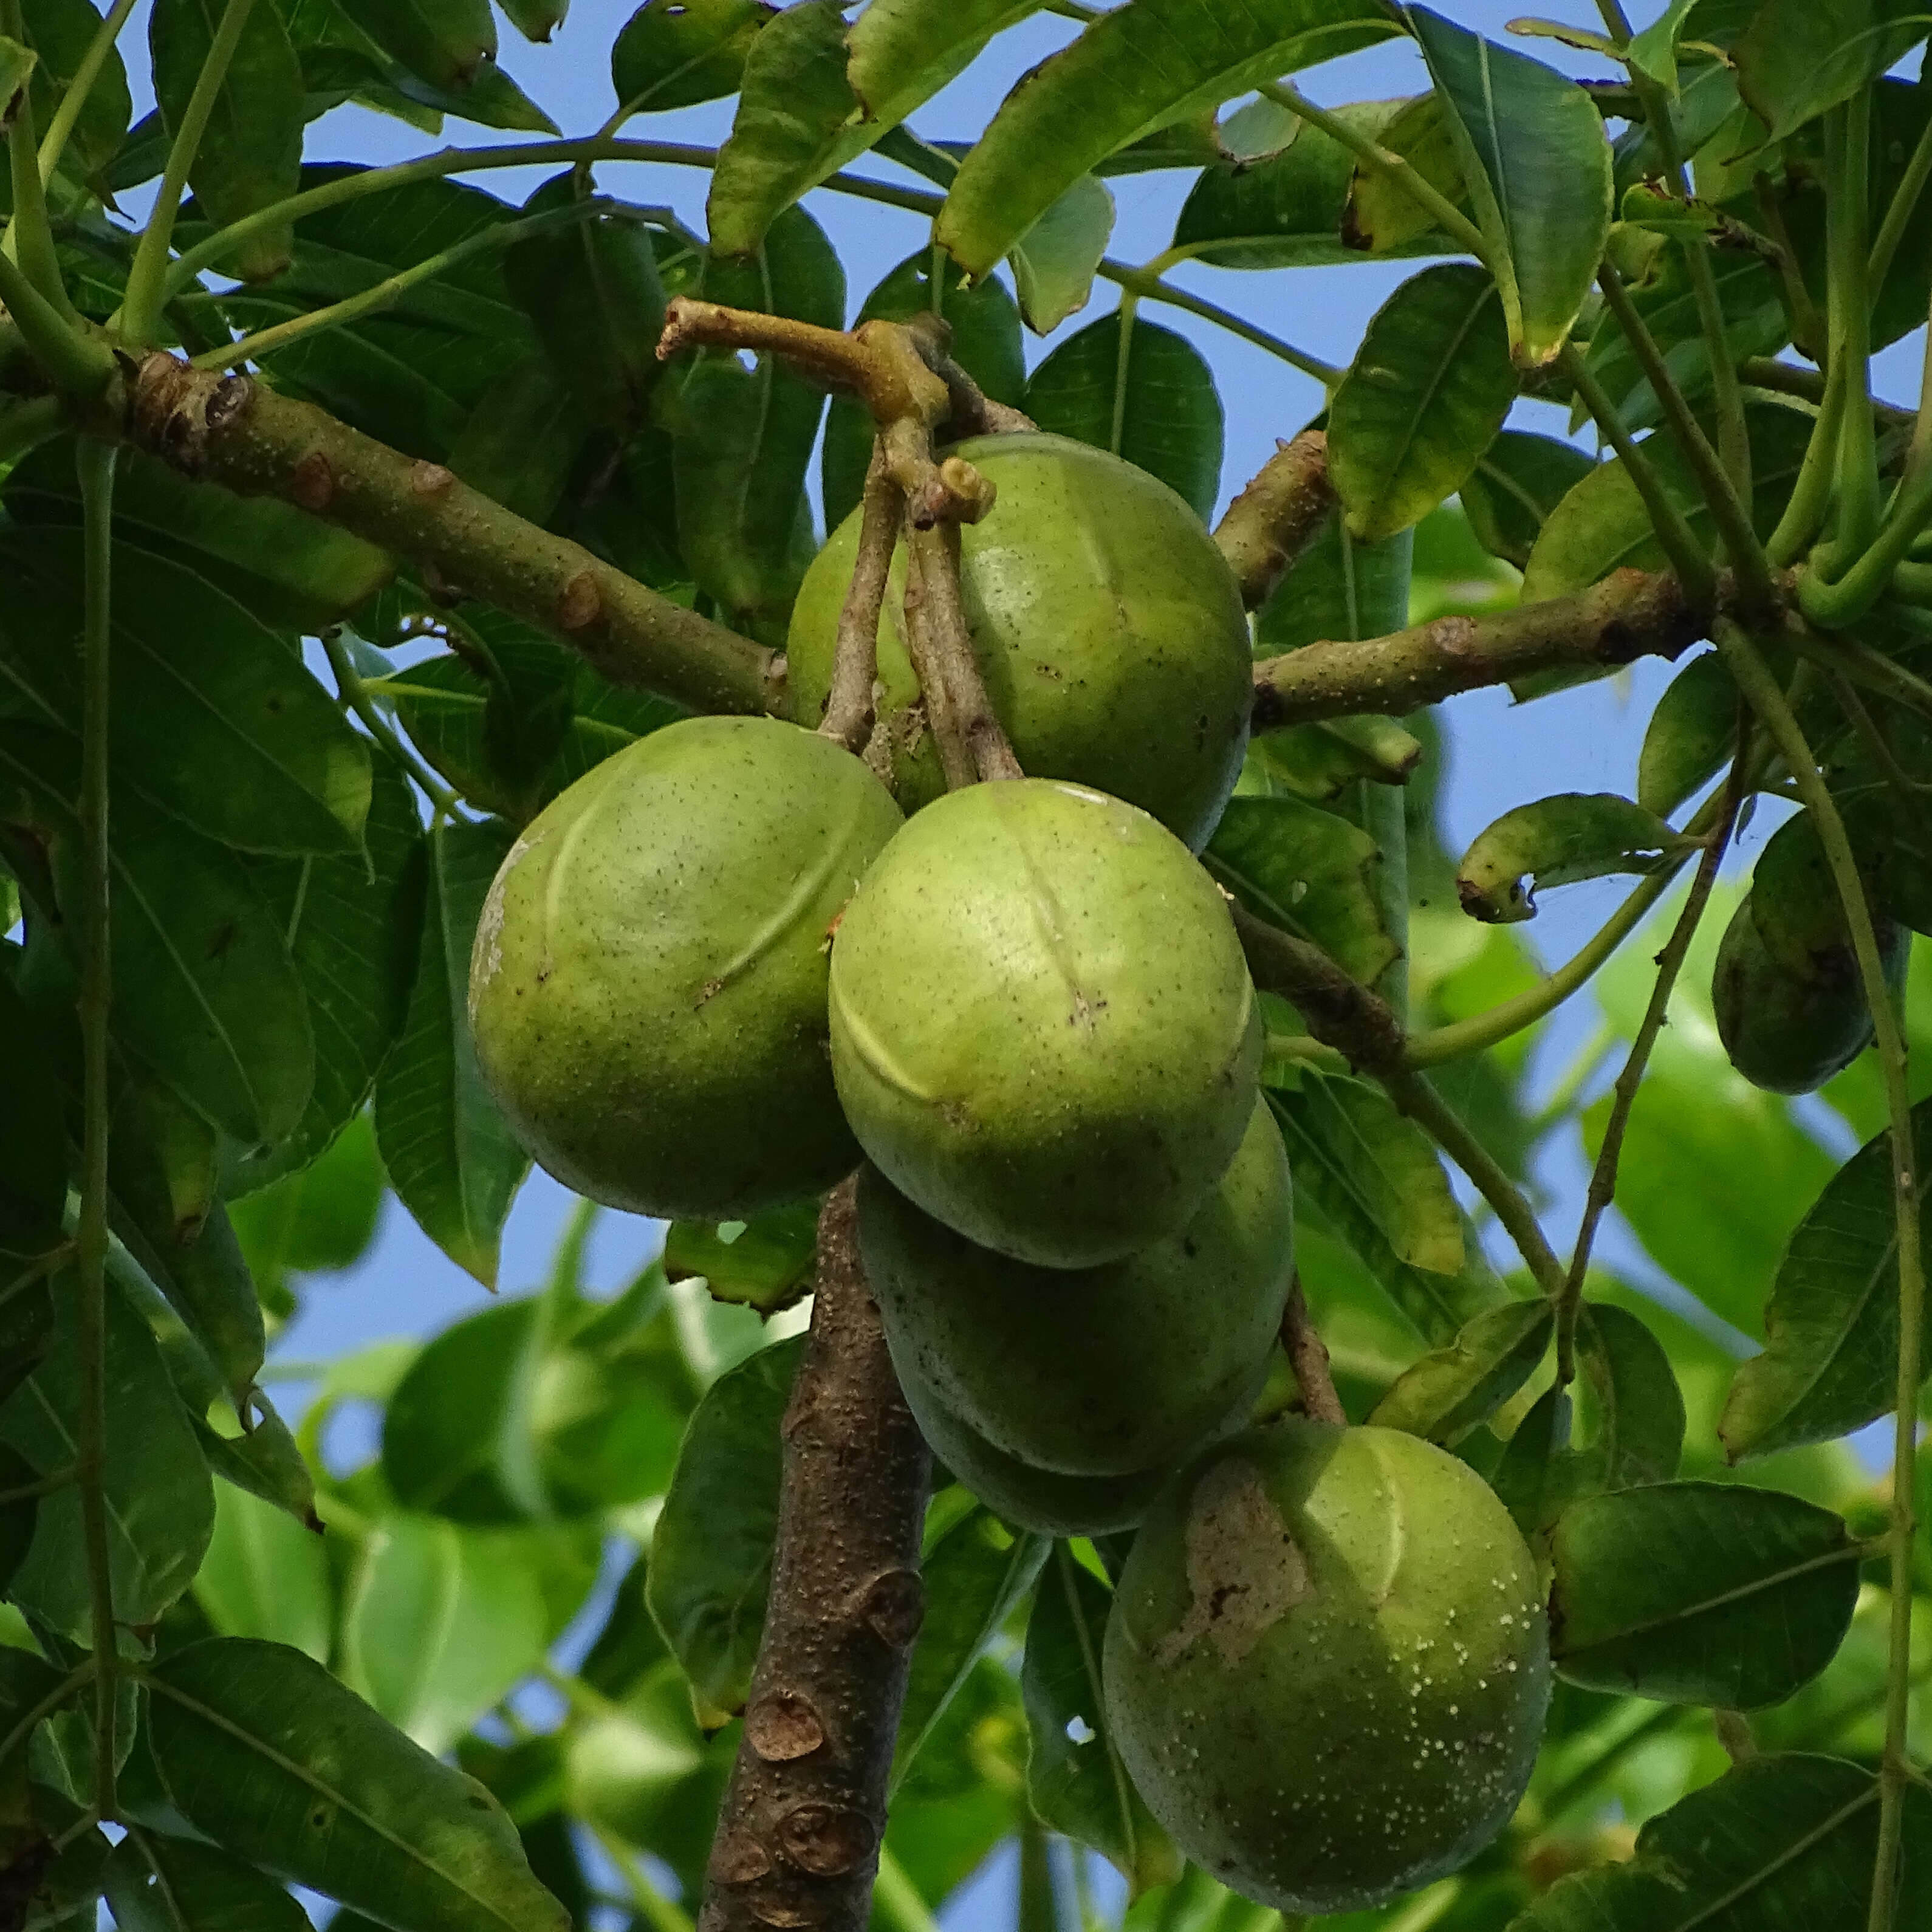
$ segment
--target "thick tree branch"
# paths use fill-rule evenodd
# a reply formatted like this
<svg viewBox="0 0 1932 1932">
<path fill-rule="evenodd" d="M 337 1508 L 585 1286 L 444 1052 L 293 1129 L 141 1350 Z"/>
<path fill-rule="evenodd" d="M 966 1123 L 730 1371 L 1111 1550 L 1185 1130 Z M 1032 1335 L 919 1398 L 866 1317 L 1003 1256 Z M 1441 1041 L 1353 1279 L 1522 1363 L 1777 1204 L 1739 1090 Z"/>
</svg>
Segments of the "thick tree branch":
<svg viewBox="0 0 1932 1932">
<path fill-rule="evenodd" d="M 850 1180 L 833 1192 L 821 1217 L 811 1338 L 784 1418 L 784 1468 L 769 1608 L 741 1743 L 713 1844 L 698 1932 L 763 1932 L 769 1928 L 864 1932 L 885 1822 L 886 1789 L 914 1640 L 923 1612 L 919 1559 L 931 1460 L 896 1381 L 858 1252 L 855 1185 Z"/>
<path fill-rule="evenodd" d="M 1402 1062 L 1406 1038 L 1400 1018 L 1388 1004 L 1352 977 L 1319 948 L 1264 922 L 1231 897 L 1229 908 L 1256 987 L 1288 1000 L 1301 1015 L 1314 1039 L 1342 1052 L 1357 1070 L 1378 1076 L 1398 1067 Z"/>
<path fill-rule="evenodd" d="M 1233 501 L 1214 533 L 1216 542 L 1233 571 L 1246 608 L 1252 611 L 1263 604 L 1319 528 L 1335 497 L 1328 476 L 1325 432 L 1307 429 L 1278 446 L 1277 452 Z"/>
<path fill-rule="evenodd" d="M 616 685 L 652 691 L 704 711 L 752 714 L 777 707 L 782 700 L 782 658 L 664 598 L 579 546 L 517 516 L 436 464 L 411 459 L 343 424 L 325 412 L 249 378 L 195 371 L 171 354 L 149 356 L 97 412 L 90 428 L 128 440 L 190 478 L 220 484 L 242 496 L 278 496 L 414 562 L 432 581 L 480 598 L 560 638 Z"/>
<path fill-rule="evenodd" d="M 1624 568 L 1585 590 L 1479 618 L 1452 615 L 1381 638 L 1318 642 L 1256 665 L 1254 728 L 1263 730 L 1364 712 L 1400 715 L 1456 694 L 1554 668 L 1602 669 L 1653 654 L 1672 658 L 1708 633 L 1715 612 L 1691 599 L 1675 577 Z"/>
</svg>

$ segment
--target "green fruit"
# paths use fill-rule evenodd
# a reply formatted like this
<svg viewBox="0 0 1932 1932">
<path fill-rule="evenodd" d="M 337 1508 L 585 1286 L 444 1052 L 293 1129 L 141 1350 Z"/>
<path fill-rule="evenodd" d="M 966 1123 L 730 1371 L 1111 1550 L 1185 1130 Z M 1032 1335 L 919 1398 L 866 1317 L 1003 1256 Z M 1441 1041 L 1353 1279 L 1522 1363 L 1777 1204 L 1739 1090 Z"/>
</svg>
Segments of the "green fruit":
<svg viewBox="0 0 1932 1932">
<path fill-rule="evenodd" d="M 1106 1477 L 1072 1475 L 1037 1469 L 994 1448 L 947 1410 L 910 1361 L 894 1358 L 906 1402 L 934 1456 L 982 1503 L 1014 1526 L 1054 1538 L 1109 1534 L 1136 1527 L 1173 1474 L 1173 1466 Z"/>
<path fill-rule="evenodd" d="M 913 1205 L 870 1168 L 860 1182 L 860 1230 L 866 1266 L 898 1359 L 910 1361 L 949 1412 L 992 1448 L 1037 1468 L 1082 1476 L 1116 1475 L 1184 1460 L 1224 1424 L 1274 1346 L 1292 1269 L 1293 1195 L 1282 1137 L 1264 1102 L 1256 1102 L 1246 1136 L 1222 1181 L 1181 1232 L 1120 1261 L 1082 1270 L 1043 1270 L 976 1246 Z"/>
<path fill-rule="evenodd" d="M 1028 772 L 1088 784 L 1147 809 L 1197 850 L 1208 838 L 1239 773 L 1252 701 L 1252 656 L 1241 599 L 1228 567 L 1192 510 L 1156 478 L 1109 453 L 1057 436 L 1027 434 L 975 440 L 958 448 L 998 488 L 990 514 L 962 533 L 962 587 L 975 651 L 995 707 Z M 823 715 L 832 679 L 838 621 L 856 559 L 860 519 L 855 513 L 832 536 L 807 574 L 792 615 L 787 659 L 795 716 L 814 725 Z M 879 640 L 880 716 L 892 733 L 898 794 L 909 812 L 941 796 L 944 784 L 902 638 L 903 553 L 896 560 Z"/>
<path fill-rule="evenodd" d="M 1534 1762 L 1550 1686 L 1547 1626 L 1536 1562 L 1499 1500 L 1465 1463 L 1419 1438 L 1376 1427 L 1344 1428 L 1293 1418 L 1232 1438 L 1197 1460 L 1149 1510 L 1120 1579 L 1105 1641 L 1103 1684 L 1112 1733 L 1140 1795 L 1185 1852 L 1230 1887 L 1286 1912 L 1322 1915 L 1370 1908 L 1456 1870 L 1493 1838 L 1511 1816 Z"/>
<path fill-rule="evenodd" d="M 858 1153 L 838 1106 L 826 1054 L 826 937 L 860 878 L 902 821 L 887 791 L 864 764 L 827 740 L 772 719 L 694 718 L 652 734 L 600 764 L 554 801 L 520 837 L 496 878 L 479 925 L 471 965 L 470 1014 L 479 1064 L 491 1090 L 533 1156 L 570 1188 L 610 1205 L 662 1218 L 731 1219 L 830 1185 L 856 1164 Z"/>
<path fill-rule="evenodd" d="M 1796 971 L 1767 949 L 1749 894 L 1739 904 L 1720 943 L 1713 975 L 1712 998 L 1720 1036 L 1734 1067 L 1754 1085 L 1784 1095 L 1810 1093 L 1848 1066 L 1871 1040 L 1874 1031 L 1857 963 L 1848 945 L 1834 945 L 1813 953 L 1810 974 Z M 1882 917 L 1876 922 L 1888 979 L 1895 992 L 1902 984 L 1910 952 L 1910 933 Z"/>
<path fill-rule="evenodd" d="M 1070 784 L 1030 779 L 981 784 L 951 794 L 908 821 L 855 896 L 836 935 L 831 970 L 831 1040 L 838 1091 L 858 1141 L 889 1180 L 920 1207 L 980 1246 L 1048 1268 L 1080 1268 L 1118 1259 L 1180 1232 L 1222 1177 L 1250 1126 L 1261 1042 L 1257 1006 L 1238 939 L 1221 893 L 1181 844 L 1148 815 L 1118 801 Z"/>
</svg>

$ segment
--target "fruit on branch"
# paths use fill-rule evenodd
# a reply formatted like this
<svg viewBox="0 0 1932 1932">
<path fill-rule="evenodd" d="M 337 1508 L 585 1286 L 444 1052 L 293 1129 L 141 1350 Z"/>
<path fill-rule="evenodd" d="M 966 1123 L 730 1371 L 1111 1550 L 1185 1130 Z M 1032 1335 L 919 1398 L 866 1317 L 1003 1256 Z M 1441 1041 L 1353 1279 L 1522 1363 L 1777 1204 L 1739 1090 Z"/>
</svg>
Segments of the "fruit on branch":
<svg viewBox="0 0 1932 1932">
<path fill-rule="evenodd" d="M 1510 1817 L 1532 1769 L 1550 1691 L 1549 1637 L 1537 1564 L 1502 1504 L 1467 1465 L 1416 1436 L 1374 1427 L 1346 1428 L 1291 1418 L 1231 1438 L 1198 1460 L 1166 1489 L 1150 1510 L 1120 1578 L 1104 1645 L 1105 1692 L 1114 1735 L 1137 1789 L 1184 1851 L 1234 1890 L 1286 1912 L 1321 1915 L 1370 1908 L 1458 1868 L 1492 1838 Z"/>
<path fill-rule="evenodd" d="M 1809 970 L 1800 970 L 1768 946 L 1754 909 L 1754 894 L 1748 894 L 1738 906 L 1719 947 L 1713 974 L 1712 996 L 1719 1034 L 1734 1068 L 1755 1085 L 1770 1091 L 1792 1095 L 1813 1092 L 1852 1063 L 1871 1041 L 1874 1030 L 1856 959 L 1847 941 L 1827 946 L 1812 953 Z M 1902 984 L 1910 955 L 1910 932 L 1880 915 L 1875 922 L 1887 976 L 1894 993 Z"/>
<path fill-rule="evenodd" d="M 1226 901 L 1185 847 L 1149 816 L 1121 802 L 1072 784 L 1030 778 L 970 786 L 917 813 L 895 837 L 847 909 L 832 952 L 830 1005 L 832 1072 L 854 1133 L 888 1180 L 926 1212 L 982 1247 L 1052 1268 L 1083 1268 L 1118 1259 L 1180 1232 L 1221 1178 L 1249 1127 L 1257 1090 L 1261 1034 L 1256 1000 Z"/>
<path fill-rule="evenodd" d="M 1052 1538 L 1110 1534 L 1135 1528 L 1174 1474 L 1172 1464 L 1118 1475 L 1095 1477 L 1038 1469 L 998 1450 L 951 1413 L 910 1360 L 895 1354 L 894 1364 L 906 1402 L 936 1460 L 996 1514 L 1018 1527 Z M 1259 1390 L 1259 1378 L 1243 1407 L 1250 1408 Z"/>
<path fill-rule="evenodd" d="M 506 859 L 487 901 L 471 961 L 470 1012 L 480 1068 L 512 1126 L 538 1162 L 575 1191 L 620 1208 L 667 1218 L 730 1219 L 832 1185 L 859 1160 L 834 1092 L 826 1050 L 826 936 L 864 872 L 902 822 L 889 793 L 866 766 L 828 740 L 772 719 L 706 718 L 682 721 L 640 740 L 581 778 L 536 818 Z"/>
<path fill-rule="evenodd" d="M 976 655 L 994 707 L 1027 772 L 1088 784 L 1149 811 L 1196 850 L 1207 841 L 1238 775 L 1252 702 L 1252 655 L 1240 596 L 1231 570 L 1191 508 L 1154 477 L 1112 454 L 1058 436 L 1024 434 L 972 440 L 956 447 L 998 489 L 992 511 L 962 531 L 962 590 Z M 856 512 L 834 533 L 808 572 L 793 613 L 787 661 L 794 716 L 813 725 L 823 716 L 833 679 L 838 621 L 857 551 L 860 520 Z M 879 636 L 880 720 L 891 735 L 897 794 L 909 812 L 939 797 L 946 788 L 903 638 L 904 549 L 894 564 Z"/>
<path fill-rule="evenodd" d="M 1087 1477 L 1117 1475 L 1185 1460 L 1225 1426 L 1270 1353 L 1281 1318 L 1292 1269 L 1293 1196 L 1282 1138 L 1264 1102 L 1256 1102 L 1247 1133 L 1223 1178 L 1181 1232 L 1123 1259 L 1082 1270 L 1044 1270 L 977 1246 L 918 1208 L 868 1168 L 860 1190 L 860 1240 L 896 1359 L 909 1363 L 949 1412 L 993 1448 L 1038 1468 Z"/>
</svg>

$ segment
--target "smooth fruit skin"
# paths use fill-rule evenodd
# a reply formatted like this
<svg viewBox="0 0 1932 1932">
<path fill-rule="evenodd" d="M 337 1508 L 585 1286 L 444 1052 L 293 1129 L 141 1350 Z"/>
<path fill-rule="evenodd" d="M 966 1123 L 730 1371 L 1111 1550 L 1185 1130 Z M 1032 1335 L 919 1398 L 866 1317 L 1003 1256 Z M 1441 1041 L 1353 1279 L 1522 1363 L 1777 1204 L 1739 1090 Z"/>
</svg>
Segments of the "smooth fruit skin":
<svg viewBox="0 0 1932 1932">
<path fill-rule="evenodd" d="M 1235 1891 L 1286 1912 L 1321 1915 L 1371 1908 L 1460 1868 L 1510 1818 L 1532 1770 L 1550 1692 L 1547 1622 L 1535 1562 L 1503 1505 L 1466 1464 L 1419 1438 L 1374 1427 L 1344 1428 L 1292 1418 L 1231 1438 L 1190 1466 L 1150 1508 L 1121 1576 L 1106 1633 L 1102 1676 L 1112 1730 L 1136 1788 L 1184 1851 Z"/>
<path fill-rule="evenodd" d="M 1080 1476 L 1118 1475 L 1184 1460 L 1220 1426 L 1274 1346 L 1293 1268 L 1293 1193 L 1282 1138 L 1264 1102 L 1256 1101 L 1247 1133 L 1223 1178 L 1181 1232 L 1119 1261 L 1078 1271 L 1040 1268 L 976 1246 L 920 1210 L 868 1167 L 861 1180 L 859 1205 L 861 1249 L 896 1360 L 909 1360 L 946 1408 L 992 1448 L 1039 1468 Z"/>
<path fill-rule="evenodd" d="M 833 947 L 830 984 L 832 1068 L 848 1120 L 870 1160 L 914 1204 L 978 1245 L 1048 1268 L 1081 1268 L 1114 1260 L 1180 1232 L 1222 1177 L 1247 1129 L 1256 1096 L 1260 1043 L 1258 1009 L 1238 939 L 1220 892 L 1180 842 L 1148 815 L 1114 799 L 1057 781 L 1025 780 L 975 784 L 919 812 L 892 840 L 847 909 Z"/>
<path fill-rule="evenodd" d="M 1252 652 L 1241 600 L 1230 569 L 1191 507 L 1148 472 L 1104 451 L 1055 436 L 1024 434 L 970 440 L 956 450 L 997 486 L 997 502 L 984 520 L 962 531 L 962 590 L 974 645 L 990 694 L 1025 771 L 1084 783 L 1142 806 L 1197 850 L 1207 841 L 1239 773 L 1252 704 Z M 856 513 L 833 534 L 808 573 L 794 609 L 787 646 L 793 715 L 815 726 L 830 693 L 838 617 L 856 558 L 860 519 Z M 937 799 L 945 789 L 938 758 L 916 706 L 920 692 L 903 640 L 904 553 L 896 560 L 879 638 L 880 716 L 892 736 L 897 794 L 909 813 Z"/>
<path fill-rule="evenodd" d="M 903 822 L 890 794 L 866 766 L 829 740 L 773 719 L 706 718 L 680 722 L 628 746 L 570 787 L 535 820 L 509 854 L 488 898 L 471 960 L 470 1015 L 479 1063 L 490 1090 L 535 1159 L 572 1190 L 620 1208 L 664 1218 L 732 1219 L 831 1185 L 858 1162 L 833 1088 L 826 1049 L 826 937 L 862 874 Z"/>
<path fill-rule="evenodd" d="M 1846 946 L 1819 957 L 1815 978 L 1797 974 L 1772 954 L 1764 943 L 1748 893 L 1738 905 L 1720 943 L 1713 974 L 1713 1004 L 1720 1036 L 1734 1067 L 1755 1086 L 1791 1096 L 1813 1092 L 1852 1063 L 1872 1040 L 1874 1028 L 1856 961 Z M 1895 991 L 1901 985 L 1910 955 L 1910 932 L 1881 916 L 1875 923 L 1887 977 Z"/>
</svg>

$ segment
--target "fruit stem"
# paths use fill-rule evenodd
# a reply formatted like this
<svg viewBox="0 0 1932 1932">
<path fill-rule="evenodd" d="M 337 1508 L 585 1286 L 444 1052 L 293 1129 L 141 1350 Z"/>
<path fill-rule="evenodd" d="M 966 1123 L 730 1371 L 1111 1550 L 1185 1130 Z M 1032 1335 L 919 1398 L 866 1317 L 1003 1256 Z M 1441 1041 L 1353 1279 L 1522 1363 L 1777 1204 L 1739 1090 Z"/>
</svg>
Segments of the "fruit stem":
<svg viewBox="0 0 1932 1932">
<path fill-rule="evenodd" d="M 1311 1420 L 1346 1426 L 1348 1419 L 1334 1384 L 1329 1352 L 1314 1324 L 1298 1270 L 1293 1274 L 1280 1327 L 1281 1340 L 1300 1394 L 1303 1408 Z"/>
<path fill-rule="evenodd" d="M 863 490 L 861 526 L 852 576 L 838 620 L 833 677 L 825 714 L 818 730 L 856 755 L 863 755 L 877 721 L 874 690 L 878 673 L 878 637 L 892 558 L 897 545 L 904 504 L 904 496 L 888 472 L 882 448 L 876 442 Z"/>
</svg>

